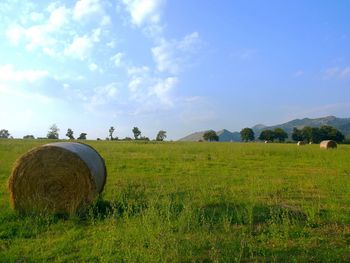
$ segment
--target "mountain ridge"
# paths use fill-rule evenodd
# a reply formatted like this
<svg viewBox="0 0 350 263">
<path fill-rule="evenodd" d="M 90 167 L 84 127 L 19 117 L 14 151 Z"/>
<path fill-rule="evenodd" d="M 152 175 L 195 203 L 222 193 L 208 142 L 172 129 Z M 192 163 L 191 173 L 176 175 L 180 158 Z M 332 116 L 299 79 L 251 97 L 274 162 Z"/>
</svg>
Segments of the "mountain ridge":
<svg viewBox="0 0 350 263">
<path fill-rule="evenodd" d="M 281 128 L 285 130 L 290 136 L 292 132 L 294 127 L 301 129 L 306 126 L 315 127 L 319 127 L 323 125 L 329 125 L 334 127 L 340 131 L 346 136 L 350 136 L 350 118 L 339 118 L 331 115 L 324 117 L 317 118 L 311 119 L 313 118 L 294 119 L 290 121 L 276 125 L 268 126 L 261 124 L 254 125 L 252 128 L 255 134 L 256 139 L 262 131 L 268 129 L 272 130 L 276 128 Z M 238 131 L 232 132 L 226 129 L 221 130 L 217 131 L 219 137 L 219 141 L 225 142 L 230 141 L 241 141 L 240 134 Z M 179 141 L 196 141 L 203 140 L 203 134 L 207 131 L 201 131 L 192 133 L 184 137 L 179 139 Z"/>
</svg>

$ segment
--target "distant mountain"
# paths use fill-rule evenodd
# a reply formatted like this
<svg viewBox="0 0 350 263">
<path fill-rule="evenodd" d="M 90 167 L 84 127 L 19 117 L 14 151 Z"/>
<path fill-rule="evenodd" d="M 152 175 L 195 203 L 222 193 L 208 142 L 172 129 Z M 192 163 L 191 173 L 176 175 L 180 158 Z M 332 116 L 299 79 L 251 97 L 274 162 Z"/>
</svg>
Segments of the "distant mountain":
<svg viewBox="0 0 350 263">
<path fill-rule="evenodd" d="M 221 130 L 216 132 L 219 137 L 219 141 L 224 142 L 236 141 L 240 141 L 240 133 L 238 132 L 231 132 L 225 129 Z M 184 137 L 178 140 L 181 141 L 196 141 L 203 140 L 203 136 L 206 131 L 202 131 L 200 132 L 196 132 Z"/>
<path fill-rule="evenodd" d="M 346 136 L 350 136 L 350 118 L 338 118 L 334 116 L 329 116 L 325 117 L 312 119 L 308 118 L 300 119 L 295 119 L 291 121 L 285 123 L 272 126 L 268 126 L 261 124 L 256 125 L 252 127 L 256 138 L 260 135 L 261 131 L 268 129 L 282 128 L 290 135 L 292 132 L 294 127 L 301 129 L 306 126 L 317 127 L 324 125 L 329 125 L 334 127 L 342 132 Z M 225 129 L 216 132 L 219 137 L 219 141 L 225 142 L 234 141 L 241 141 L 240 134 L 239 132 L 231 132 Z M 178 140 L 180 141 L 196 141 L 203 140 L 203 136 L 205 131 L 196 132 L 189 135 Z"/>
<path fill-rule="evenodd" d="M 257 138 L 262 130 L 280 128 L 284 129 L 288 134 L 292 133 L 294 127 L 301 129 L 306 126 L 315 127 L 319 127 L 323 125 L 329 125 L 334 127 L 339 130 L 345 135 L 350 135 L 350 118 L 338 118 L 334 116 L 329 116 L 320 118 L 312 119 L 308 118 L 300 119 L 296 119 L 285 123 L 272 126 L 267 126 L 260 124 L 253 127 L 252 128 Z"/>
<path fill-rule="evenodd" d="M 238 132 L 231 132 L 225 129 L 218 131 L 217 134 L 219 137 L 219 141 L 225 142 L 234 141 L 241 141 L 240 133 Z"/>
</svg>

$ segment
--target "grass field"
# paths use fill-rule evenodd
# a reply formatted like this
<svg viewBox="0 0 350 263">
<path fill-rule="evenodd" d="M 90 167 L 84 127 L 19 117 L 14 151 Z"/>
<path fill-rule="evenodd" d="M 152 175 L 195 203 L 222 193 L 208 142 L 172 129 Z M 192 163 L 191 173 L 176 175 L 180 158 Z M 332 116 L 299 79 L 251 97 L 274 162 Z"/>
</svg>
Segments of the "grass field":
<svg viewBox="0 0 350 263">
<path fill-rule="evenodd" d="M 86 141 L 98 150 L 105 160 L 108 173 L 107 183 L 102 196 L 85 216 L 74 216 L 67 218 L 51 216 L 21 216 L 12 211 L 8 202 L 7 182 L 14 160 L 28 150 L 47 141 L 0 140 L 0 262 L 7 262 L 300 262 L 350 262 L 350 146 L 340 145 L 337 150 L 320 150 L 318 145 L 297 146 L 293 144 L 189 143 L 147 143 L 92 141 Z"/>
</svg>

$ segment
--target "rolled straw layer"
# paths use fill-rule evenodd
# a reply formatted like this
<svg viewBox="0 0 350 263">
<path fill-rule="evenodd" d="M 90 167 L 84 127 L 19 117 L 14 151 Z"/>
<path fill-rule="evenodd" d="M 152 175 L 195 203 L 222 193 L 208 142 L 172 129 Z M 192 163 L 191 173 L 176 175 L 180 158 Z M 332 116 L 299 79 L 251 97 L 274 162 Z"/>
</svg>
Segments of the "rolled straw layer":
<svg viewBox="0 0 350 263">
<path fill-rule="evenodd" d="M 106 170 L 104 161 L 100 155 L 91 147 L 85 144 L 64 142 L 48 144 L 34 149 L 21 156 L 16 162 L 9 180 L 10 201 L 14 209 L 22 213 L 40 213 L 71 214 L 85 210 L 87 206 L 93 202 L 96 197 L 103 189 L 106 178 Z"/>
</svg>

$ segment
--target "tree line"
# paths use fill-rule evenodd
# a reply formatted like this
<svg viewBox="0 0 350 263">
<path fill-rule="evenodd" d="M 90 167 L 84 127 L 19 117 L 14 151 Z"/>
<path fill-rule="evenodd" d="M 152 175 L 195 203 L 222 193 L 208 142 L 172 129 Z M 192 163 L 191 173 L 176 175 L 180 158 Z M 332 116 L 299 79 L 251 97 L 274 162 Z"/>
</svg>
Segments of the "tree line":
<svg viewBox="0 0 350 263">
<path fill-rule="evenodd" d="M 324 125 L 320 127 L 314 127 L 306 126 L 301 129 L 294 127 L 290 138 L 294 141 L 303 141 L 309 143 L 318 143 L 324 140 L 333 140 L 339 143 L 341 142 L 350 143 L 350 138 L 345 139 L 345 137 L 340 131 L 333 127 L 328 125 Z M 272 142 L 276 141 L 281 142 L 285 142 L 289 135 L 281 128 L 275 128 L 274 130 L 266 129 L 261 132 L 258 138 L 259 140 Z M 134 126 L 132 130 L 133 138 L 129 137 L 125 137 L 124 139 L 120 139 L 116 136 L 114 136 L 115 129 L 112 125 L 108 131 L 108 136 L 104 139 L 109 140 L 139 140 L 150 141 L 148 137 L 143 136 L 139 128 Z M 245 142 L 255 141 L 255 136 L 254 131 L 250 128 L 245 128 L 240 131 L 241 140 Z M 55 123 L 49 129 L 46 137 L 37 139 L 59 139 L 59 129 Z M 87 140 L 87 133 L 83 132 L 76 138 L 74 137 L 74 133 L 72 129 L 68 128 L 65 136 L 71 140 Z M 203 138 L 206 141 L 219 141 L 219 137 L 214 130 L 209 130 L 204 133 Z M 167 138 L 166 131 L 160 130 L 157 134 L 155 140 L 158 141 L 162 141 Z M 12 138 L 11 134 L 5 129 L 0 129 L 0 138 Z M 35 139 L 34 135 L 27 135 L 22 138 L 25 139 Z M 97 140 L 101 140 L 99 137 Z"/>
<path fill-rule="evenodd" d="M 54 125 L 50 126 L 46 137 L 42 138 L 39 137 L 38 139 L 59 139 L 59 132 L 60 130 L 56 124 L 52 124 Z M 83 132 L 76 138 L 75 139 L 74 132 L 71 128 L 68 128 L 66 133 L 66 137 L 71 140 L 86 140 L 87 138 L 87 133 Z M 148 137 L 142 136 L 140 129 L 137 127 L 133 127 L 132 131 L 134 136 L 134 140 L 141 140 L 149 141 L 150 139 Z M 108 135 L 109 134 L 106 138 L 106 140 L 120 140 L 120 139 L 116 136 L 113 135 L 116 130 L 113 126 L 111 126 L 108 131 Z M 155 140 L 158 141 L 162 141 L 166 139 L 167 135 L 166 136 L 166 131 L 162 130 L 160 130 L 157 134 Z M 9 139 L 7 138 L 12 138 L 12 137 L 8 130 L 4 129 L 0 129 L 0 138 Z M 22 137 L 24 138 L 22 139 L 35 139 L 35 135 L 26 135 Z M 133 140 L 133 139 L 129 137 L 125 137 L 125 138 L 121 140 Z M 97 140 L 102 140 L 99 138 L 97 138 Z"/>
<path fill-rule="evenodd" d="M 319 143 L 324 140 L 333 140 L 339 143 L 345 141 L 345 137 L 340 131 L 333 127 L 328 125 L 324 125 L 320 127 L 314 127 L 306 126 L 301 129 L 294 127 L 290 138 L 294 141 L 303 141 L 309 143 Z M 285 142 L 286 139 L 288 139 L 288 134 L 281 128 L 277 128 L 273 130 L 267 129 L 262 131 L 258 138 L 259 140 L 272 142 L 276 140 L 279 142 Z M 250 128 L 245 128 L 240 131 L 241 140 L 246 142 L 255 140 L 255 136 L 254 131 Z"/>
</svg>

